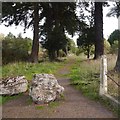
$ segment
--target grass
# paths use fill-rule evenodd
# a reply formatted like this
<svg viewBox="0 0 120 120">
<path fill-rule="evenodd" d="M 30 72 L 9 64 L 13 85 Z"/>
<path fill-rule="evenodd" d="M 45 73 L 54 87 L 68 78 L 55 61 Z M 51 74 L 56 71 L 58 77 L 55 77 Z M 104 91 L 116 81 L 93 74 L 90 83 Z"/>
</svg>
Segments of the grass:
<svg viewBox="0 0 120 120">
<path fill-rule="evenodd" d="M 27 80 L 32 80 L 34 74 L 46 73 L 51 74 L 55 74 L 58 69 L 63 66 L 66 62 L 67 61 L 62 61 L 64 62 L 44 62 L 36 64 L 32 63 L 20 62 L 13 63 L 5 65 L 2 68 L 2 77 L 4 78 L 9 77 L 13 77 L 21 75 L 24 75 L 25 76 Z M 5 96 L 7 97 L 0 96 L 0 104 L 3 104 L 9 100 L 17 98 L 16 96 Z"/>
<path fill-rule="evenodd" d="M 117 108 L 113 108 L 108 100 L 101 99 L 103 98 L 99 96 L 100 77 L 100 60 L 86 60 L 85 57 L 79 57 L 78 59 L 77 57 L 77 61 L 76 63 L 73 67 L 70 74 L 71 82 L 72 86 L 73 85 L 82 92 L 82 94 L 86 96 L 91 99 L 98 101 L 102 103 L 110 109 L 117 114 Z M 117 57 L 108 56 L 108 69 L 111 70 L 112 70 L 115 65 L 116 60 L 115 58 Z M 109 88 L 109 90 L 114 91 L 113 89 L 108 86 Z M 118 92 L 117 90 L 116 92 Z"/>
<path fill-rule="evenodd" d="M 59 102 L 57 101 L 53 101 L 47 104 L 40 105 L 36 105 L 35 108 L 39 110 L 42 110 L 46 108 L 57 108 L 55 107 L 59 106 Z"/>
<path fill-rule="evenodd" d="M 45 106 L 36 105 L 38 106 L 34 107 L 39 110 L 41 110 L 45 108 Z"/>
<path fill-rule="evenodd" d="M 4 104 L 5 103 L 9 100 L 17 99 L 18 98 L 22 96 L 22 93 L 21 93 L 17 95 L 7 96 L 0 96 L 0 105 Z"/>
<path fill-rule="evenodd" d="M 53 108 L 59 106 L 59 102 L 57 101 L 52 101 L 54 102 L 51 102 L 47 105 L 51 108 Z"/>
<path fill-rule="evenodd" d="M 34 74 L 46 73 L 50 74 L 54 74 L 58 68 L 59 69 L 62 65 L 64 65 L 65 62 L 52 62 L 54 63 L 50 62 L 45 62 L 36 64 L 32 63 L 19 62 L 15 62 L 17 63 L 14 63 L 3 66 L 2 71 L 2 77 L 4 78 L 10 76 L 8 77 L 12 76 L 23 75 L 25 76 L 27 80 L 32 80 Z"/>
<path fill-rule="evenodd" d="M 27 101 L 27 104 L 30 105 L 34 102 L 33 101 L 31 97 L 29 97 Z"/>
<path fill-rule="evenodd" d="M 77 89 L 80 89 L 82 93 L 86 96 L 90 97 L 92 99 L 98 99 L 99 89 L 99 61 L 87 60 L 84 59 L 86 58 L 79 58 L 76 63 L 72 69 L 71 74 L 70 72 L 71 84 L 74 85 L 75 85 Z"/>
</svg>

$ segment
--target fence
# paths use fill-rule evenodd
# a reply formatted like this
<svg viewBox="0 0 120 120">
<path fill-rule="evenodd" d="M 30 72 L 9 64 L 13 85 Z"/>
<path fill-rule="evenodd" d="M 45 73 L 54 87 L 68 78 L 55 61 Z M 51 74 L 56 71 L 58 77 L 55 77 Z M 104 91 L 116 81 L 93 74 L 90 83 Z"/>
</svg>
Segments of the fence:
<svg viewBox="0 0 120 120">
<path fill-rule="evenodd" d="M 109 75 L 107 69 L 107 58 L 104 54 L 101 58 L 100 73 L 100 84 L 99 95 L 102 96 L 106 97 L 111 101 L 113 101 L 111 102 L 115 104 L 113 105 L 118 105 L 116 106 L 120 105 L 119 99 L 116 99 L 113 97 L 108 93 L 108 79 L 112 81 L 118 88 L 119 91 L 120 87 L 120 84 Z"/>
</svg>

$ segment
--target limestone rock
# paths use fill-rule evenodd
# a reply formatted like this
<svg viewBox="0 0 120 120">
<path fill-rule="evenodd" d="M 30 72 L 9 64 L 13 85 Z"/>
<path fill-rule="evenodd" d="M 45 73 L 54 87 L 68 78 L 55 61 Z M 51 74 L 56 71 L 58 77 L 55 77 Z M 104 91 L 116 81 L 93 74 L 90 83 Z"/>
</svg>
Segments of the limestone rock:
<svg viewBox="0 0 120 120">
<path fill-rule="evenodd" d="M 63 87 L 59 85 L 57 79 L 53 76 L 55 75 L 49 74 L 37 74 L 35 75 L 34 76 L 34 77 L 32 81 L 31 88 L 30 86 L 29 94 L 32 98 L 34 102 L 39 104 L 40 103 L 48 103 L 52 101 L 53 101 L 61 95 L 59 94 L 63 94 L 64 90 L 64 88 Z"/>
<path fill-rule="evenodd" d="M 28 82 L 25 78 L 25 76 L 18 76 L 16 77 L 10 77 L 0 80 L 0 95 L 12 95 L 20 93 L 27 91 L 28 86 Z"/>
</svg>

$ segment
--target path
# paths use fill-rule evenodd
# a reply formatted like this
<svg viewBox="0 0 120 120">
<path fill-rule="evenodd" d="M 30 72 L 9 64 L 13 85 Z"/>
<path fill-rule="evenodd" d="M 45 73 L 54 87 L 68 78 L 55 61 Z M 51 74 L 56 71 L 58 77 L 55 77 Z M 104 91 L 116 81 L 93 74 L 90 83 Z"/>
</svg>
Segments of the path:
<svg viewBox="0 0 120 120">
<path fill-rule="evenodd" d="M 65 100 L 63 100 L 59 101 L 59 105 L 53 108 L 45 107 L 42 109 L 36 109 L 36 105 L 32 103 L 30 104 L 28 103 L 29 99 L 28 94 L 26 93 L 21 97 L 19 98 L 8 102 L 4 105 L 3 106 L 3 118 L 41 118 L 114 118 L 115 116 L 103 106 L 98 102 L 97 103 L 94 101 L 90 100 L 82 95 L 81 93 L 72 86 L 70 84 L 69 78 L 65 77 L 59 77 L 55 76 L 58 78 L 60 85 L 64 86 L 65 90 Z M 75 62 L 72 60 L 70 60 L 65 66 L 58 71 L 58 75 L 59 74 L 62 76 L 68 74 L 70 67 Z"/>
</svg>

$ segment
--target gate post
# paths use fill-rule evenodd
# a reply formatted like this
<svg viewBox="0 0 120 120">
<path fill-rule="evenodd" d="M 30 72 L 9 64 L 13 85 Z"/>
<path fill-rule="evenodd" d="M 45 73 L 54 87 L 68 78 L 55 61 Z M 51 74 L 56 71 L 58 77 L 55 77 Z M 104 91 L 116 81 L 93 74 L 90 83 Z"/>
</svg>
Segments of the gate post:
<svg viewBox="0 0 120 120">
<path fill-rule="evenodd" d="M 107 94 L 107 59 L 106 55 L 103 55 L 101 58 L 100 71 L 100 84 L 99 95 L 101 95 L 101 96 L 105 94 Z"/>
</svg>

